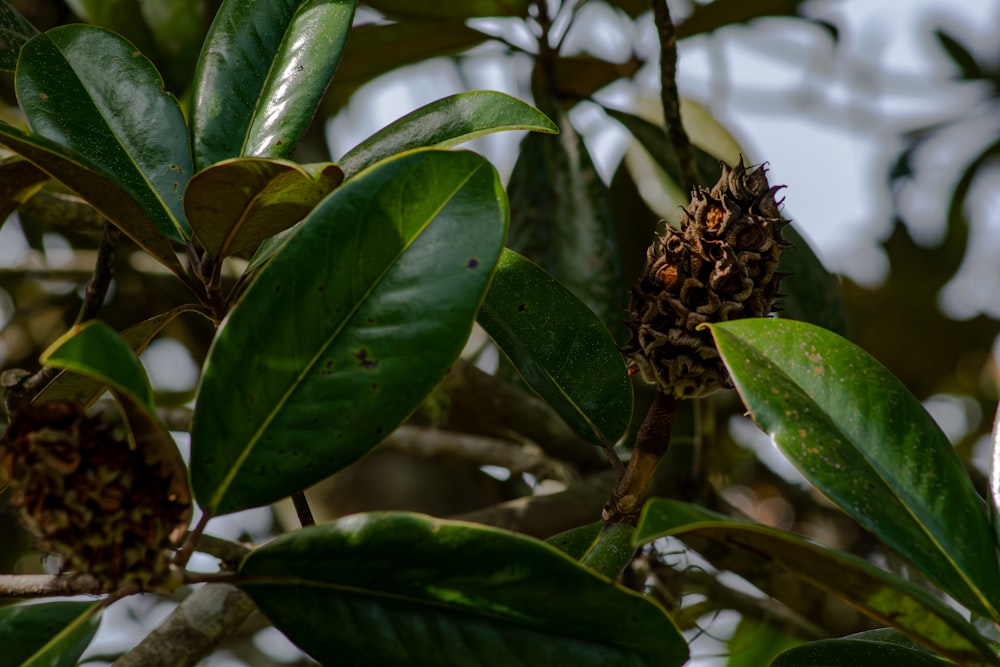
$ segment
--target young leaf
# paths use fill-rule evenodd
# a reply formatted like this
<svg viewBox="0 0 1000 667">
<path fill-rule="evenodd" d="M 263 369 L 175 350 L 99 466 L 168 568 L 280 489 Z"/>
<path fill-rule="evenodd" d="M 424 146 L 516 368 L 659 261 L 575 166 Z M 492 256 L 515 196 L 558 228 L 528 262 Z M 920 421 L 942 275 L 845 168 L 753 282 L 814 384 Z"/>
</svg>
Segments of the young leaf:
<svg viewBox="0 0 1000 667">
<path fill-rule="evenodd" d="M 632 388 L 624 361 L 610 333 L 592 311 L 543 269 L 515 252 L 505 248 L 497 267 L 497 271 L 478 318 L 479 323 L 508 357 L 531 388 L 547 401 L 580 436 L 596 444 L 617 441 L 627 429 L 632 410 Z"/>
<path fill-rule="evenodd" d="M 454 55 L 491 39 L 488 35 L 468 27 L 460 22 L 446 23 L 408 20 L 402 22 L 386 24 L 369 23 L 353 28 L 345 50 L 343 63 L 331 85 L 323 105 L 323 113 L 329 117 L 346 104 L 351 95 L 364 84 L 381 75 L 400 67 L 412 65 L 430 58 Z"/>
<path fill-rule="evenodd" d="M 766 665 L 773 667 L 772 660 L 780 653 L 803 643 L 803 639 L 773 625 L 770 618 L 755 618 L 749 615 L 744 615 L 727 643 L 729 658 L 725 667 L 759 667 Z"/>
<path fill-rule="evenodd" d="M 75 192 L 139 245 L 178 276 L 183 277 L 185 272 L 168 239 L 160 229 L 153 213 L 141 204 L 128 189 L 127 184 L 104 170 L 85 156 L 40 136 L 30 134 L 0 121 L 0 142 L 19 154 Z"/>
<path fill-rule="evenodd" d="M 921 570 L 931 580 L 970 609 L 994 619 L 1000 619 L 1000 584 L 992 530 L 962 463 L 944 434 L 920 404 L 890 372 L 853 343 L 813 325 L 788 320 L 747 319 L 710 326 L 718 349 L 751 416 L 804 475 L 836 504 Z"/>
<path fill-rule="evenodd" d="M 40 357 L 43 364 L 73 371 L 97 379 L 117 390 L 126 393 L 150 410 L 154 408 L 152 389 L 144 369 L 129 344 L 113 329 L 99 320 L 90 320 L 72 328 L 55 341 Z"/>
<path fill-rule="evenodd" d="M 338 162 L 347 178 L 382 159 L 415 148 L 430 147 L 449 148 L 474 138 L 502 130 L 527 130 L 545 133 L 557 133 L 558 129 L 544 114 L 524 102 L 505 94 L 493 91 L 469 91 L 440 99 L 410 113 L 387 126 L 346 153 Z"/>
<path fill-rule="evenodd" d="M 89 602 L 60 601 L 40 604 L 16 605 L 0 608 L 0 644 L 3 648 L 0 665 L 14 667 L 74 667 L 96 633 L 100 620 L 100 604 Z"/>
<path fill-rule="evenodd" d="M 684 538 L 694 536 L 720 543 L 730 549 L 736 548 L 766 560 L 771 568 L 778 568 L 840 598 L 869 615 L 896 628 L 901 632 L 963 665 L 1000 665 L 1000 659 L 994 655 L 985 639 L 955 611 L 924 589 L 880 569 L 863 559 L 822 546 L 787 532 L 748 522 L 737 522 L 698 506 L 657 497 L 646 504 L 640 519 L 633 542 L 638 546 L 668 535 Z"/>
<path fill-rule="evenodd" d="M 196 497 L 207 512 L 218 514 L 270 503 L 319 481 L 367 452 L 410 414 L 462 350 L 504 243 L 508 206 L 495 170 L 477 154 L 431 150 L 408 153 L 380 163 L 343 185 L 327 198 L 295 229 L 233 308 L 214 341 L 205 365 L 192 427 L 192 478 Z"/>
<path fill-rule="evenodd" d="M 612 665 L 679 667 L 689 657 L 685 641 L 668 616 L 653 602 L 581 566 L 557 550 L 529 537 L 481 526 L 403 513 L 379 513 L 346 517 L 331 523 L 287 534 L 253 551 L 239 567 L 245 579 L 240 585 L 279 629 L 320 662 L 391 666 L 418 665 L 490 666 L 567 664 L 581 667 Z"/>
<path fill-rule="evenodd" d="M 308 126 L 339 63 L 355 12 L 356 0 L 274 0 L 270 2 L 251 0 L 225 0 L 217 13 L 206 38 L 196 67 L 190 113 L 195 164 L 199 170 L 222 160 L 237 157 L 287 157 Z"/>
<path fill-rule="evenodd" d="M 443 2 L 436 0 L 369 0 L 367 4 L 390 17 L 396 17 L 441 20 L 460 20 L 479 17 L 508 16 L 526 17 L 529 8 L 532 4 L 531 0 L 467 0 L 459 3 Z"/>
<path fill-rule="evenodd" d="M 621 282 L 608 190 L 598 175 L 582 138 L 576 133 L 563 112 L 552 112 L 560 130 L 559 136 L 529 134 L 524 140 L 508 186 L 512 213 L 509 246 L 537 263 L 556 278 L 600 317 L 607 326 L 617 325 L 623 313 L 624 286 Z"/>
<path fill-rule="evenodd" d="M 30 130 L 84 157 L 138 202 L 162 234 L 177 241 L 188 233 L 180 199 L 192 171 L 185 120 L 175 97 L 163 90 L 163 81 L 151 63 L 123 38 L 104 29 L 78 24 L 56 28 L 29 40 L 23 47 L 14 82 Z"/>
<path fill-rule="evenodd" d="M 172 494 L 171 500 L 188 507 L 171 533 L 171 541 L 178 542 L 187 526 L 191 513 L 191 494 L 188 484 L 187 469 L 171 436 L 155 416 L 152 391 L 144 369 L 127 341 L 113 329 L 99 320 L 90 320 L 74 327 L 55 342 L 41 357 L 42 363 L 76 372 L 111 388 L 122 408 L 122 414 L 128 427 L 128 438 L 145 462 L 156 470 Z"/>
<path fill-rule="evenodd" d="M 90 375 L 86 375 L 65 370 L 44 387 L 33 402 L 60 401 L 74 401 L 88 407 L 107 389 L 107 384 L 99 379 L 95 379 Z M 182 306 L 139 323 L 122 331 L 120 335 L 136 356 L 140 355 L 160 331 L 176 317 L 185 312 L 200 312 L 189 306 Z"/>
<path fill-rule="evenodd" d="M 185 211 L 198 241 L 214 258 L 221 259 L 232 254 L 241 255 L 254 252 L 261 242 L 290 227 L 306 216 L 313 207 L 343 180 L 343 173 L 336 165 L 325 163 L 308 168 L 286 160 L 255 158 L 235 158 L 212 165 L 192 178 L 184 195 Z"/>
<path fill-rule="evenodd" d="M 5 0 L 0 0 L 0 71 L 14 72 L 19 54 L 23 44 L 39 32 L 20 13 Z"/>
</svg>

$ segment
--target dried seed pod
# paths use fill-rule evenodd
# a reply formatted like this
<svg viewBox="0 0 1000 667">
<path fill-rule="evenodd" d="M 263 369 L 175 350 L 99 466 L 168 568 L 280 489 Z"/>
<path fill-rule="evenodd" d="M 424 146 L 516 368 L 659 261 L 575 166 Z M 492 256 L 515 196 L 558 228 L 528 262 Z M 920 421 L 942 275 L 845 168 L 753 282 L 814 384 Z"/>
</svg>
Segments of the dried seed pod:
<svg viewBox="0 0 1000 667">
<path fill-rule="evenodd" d="M 12 491 L 10 502 L 37 537 L 38 549 L 62 556 L 62 571 L 92 574 L 107 591 L 131 581 L 144 590 L 161 586 L 170 579 L 171 532 L 190 509 L 170 491 L 168 481 L 157 465 L 149 465 L 110 425 L 85 415 L 77 404 L 60 401 L 31 405 L 16 415 L 0 443 L 0 482 L 8 483 Z"/>
<path fill-rule="evenodd" d="M 742 160 L 734 167 L 723 164 L 721 177 L 711 189 L 697 188 L 683 213 L 678 230 L 668 227 L 648 249 L 646 270 L 632 290 L 629 320 L 625 321 L 633 336 L 623 349 L 633 366 L 662 391 L 678 398 L 701 397 L 721 388 L 733 387 L 709 331 L 697 329 L 701 324 L 768 315 L 773 311 L 782 275 L 775 271 L 782 251 L 791 245 L 781 237 L 781 228 L 789 222 L 782 219 L 775 194 L 782 186 L 769 186 L 764 167 L 748 170 Z"/>
</svg>

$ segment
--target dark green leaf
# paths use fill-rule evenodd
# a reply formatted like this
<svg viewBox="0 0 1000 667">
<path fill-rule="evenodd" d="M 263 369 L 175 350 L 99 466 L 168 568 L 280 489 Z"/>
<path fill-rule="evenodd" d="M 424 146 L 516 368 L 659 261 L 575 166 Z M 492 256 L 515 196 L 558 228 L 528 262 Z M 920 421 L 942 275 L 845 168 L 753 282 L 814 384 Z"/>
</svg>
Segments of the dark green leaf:
<svg viewBox="0 0 1000 667">
<path fill-rule="evenodd" d="M 992 430 L 989 469 L 989 476 L 990 516 L 997 542 L 1000 545 L 1000 405 L 998 405 Z"/>
<path fill-rule="evenodd" d="M 653 212 L 643 198 L 627 165 L 622 160 L 613 177 L 609 189 L 611 207 L 623 276 L 623 282 L 627 285 L 631 285 L 640 278 L 647 260 L 647 251 L 662 223 L 659 216 Z"/>
<path fill-rule="evenodd" d="M 205 510 L 215 514 L 266 504 L 309 486 L 358 458 L 391 432 L 435 386 L 463 347 L 502 249 L 507 219 L 507 203 L 496 173 L 486 161 L 471 152 L 415 151 L 383 162 L 341 186 L 296 228 L 233 308 L 214 341 L 203 374 L 192 429 L 192 477 L 196 496 Z"/>
<path fill-rule="evenodd" d="M 605 522 L 599 521 L 562 532 L 547 538 L 545 542 L 565 553 L 578 562 L 587 552 L 604 529 Z"/>
<path fill-rule="evenodd" d="M 551 115 L 560 127 L 560 136 L 529 134 L 524 140 L 508 186 L 511 203 L 511 234 L 508 246 L 537 263 L 554 276 L 601 318 L 607 326 L 617 326 L 623 314 L 625 287 L 621 282 L 608 189 L 598 175 L 583 141 L 562 112 L 552 111 Z"/>
<path fill-rule="evenodd" d="M 972 80 L 985 78 L 983 72 L 976 59 L 963 44 L 943 30 L 935 29 L 934 34 L 939 43 L 960 71 L 962 79 Z"/>
<path fill-rule="evenodd" d="M 822 546 L 787 532 L 748 522 L 737 522 L 695 505 L 659 498 L 648 502 L 640 518 L 634 540 L 639 546 L 669 534 L 684 539 L 690 536 L 703 538 L 766 560 L 770 568 L 790 573 L 816 587 L 841 598 L 870 616 L 891 625 L 912 638 L 964 665 L 1000 665 L 985 639 L 955 611 L 926 590 L 878 568 L 861 558 Z"/>
<path fill-rule="evenodd" d="M 707 4 L 696 4 L 691 14 L 678 25 L 677 30 L 678 38 L 681 39 L 695 35 L 714 31 L 725 26 L 747 23 L 756 19 L 769 16 L 798 16 L 798 9 L 804 0 L 756 0 L 750 3 L 743 0 L 716 0 Z"/>
<path fill-rule="evenodd" d="M 284 160 L 256 158 L 236 158 L 214 164 L 193 177 L 184 196 L 185 211 L 198 241 L 214 258 L 253 253 L 262 241 L 290 227 L 305 217 L 321 199 L 331 192 L 343 180 L 343 172 L 335 165 L 328 163 L 306 167 Z"/>
<path fill-rule="evenodd" d="M 592 311 L 544 270 L 515 252 L 504 249 L 491 287 L 478 318 L 479 322 L 515 366 L 528 384 L 559 413 L 578 434 L 596 444 L 617 441 L 627 429 L 632 410 L 632 389 L 624 361 L 610 333 Z"/>
<path fill-rule="evenodd" d="M 49 179 L 49 175 L 42 171 L 31 162 L 17 158 L 13 158 L 0 162 L 0 227 L 10 214 L 39 191 Z"/>
<path fill-rule="evenodd" d="M 529 0 L 467 0 L 463 2 L 442 2 L 438 0 L 367 0 L 366 4 L 391 17 L 397 17 L 438 20 L 461 20 L 478 17 L 505 16 L 525 17 L 533 2 Z"/>
<path fill-rule="evenodd" d="M 546 133 L 555 133 L 559 130 L 546 116 L 533 107 L 508 95 L 493 91 L 468 91 L 435 101 L 410 113 L 382 129 L 346 153 L 338 162 L 347 178 L 382 159 L 415 148 L 432 147 L 449 148 L 474 138 L 494 132 L 506 130 L 527 130 Z"/>
<path fill-rule="evenodd" d="M 0 667 L 74 667 L 96 632 L 100 621 L 100 611 L 98 603 L 64 601 L 40 604 L 0 607 L 0 645 L 3 649 L 0 653 Z"/>
<path fill-rule="evenodd" d="M 355 90 L 375 78 L 397 68 L 418 63 L 430 58 L 457 54 L 490 39 L 487 35 L 457 22 L 444 24 L 430 21 L 406 21 L 401 23 L 383 24 L 364 24 L 352 30 L 344 55 L 343 64 L 339 69 L 324 102 L 324 113 L 330 117 L 346 103 Z"/>
<path fill-rule="evenodd" d="M 152 390 L 144 369 L 129 344 L 113 329 L 99 320 L 90 320 L 72 328 L 52 344 L 41 356 L 41 362 L 47 365 L 69 370 L 88 376 L 129 395 L 150 410 L 154 407 Z"/>
<path fill-rule="evenodd" d="M 608 4 L 621 10 L 627 14 L 631 18 L 636 19 L 642 14 L 650 10 L 650 3 L 646 0 L 607 0 Z"/>
<path fill-rule="evenodd" d="M 154 217 L 128 190 L 126 185 L 84 156 L 37 135 L 31 135 L 0 121 L 0 142 L 30 161 L 75 192 L 176 275 L 183 276 L 184 271 L 168 239 L 160 230 Z"/>
<path fill-rule="evenodd" d="M 25 42 L 35 36 L 38 32 L 20 13 L 4 0 L 0 0 L 0 71 L 14 72 L 16 66 L 19 53 Z"/>
<path fill-rule="evenodd" d="M 624 523 L 613 523 L 606 526 L 580 559 L 581 564 L 586 566 L 603 575 L 613 579 L 618 577 L 631 562 L 637 549 L 630 543 L 634 532 L 634 527 Z"/>
<path fill-rule="evenodd" d="M 311 121 L 339 63 L 356 6 L 355 0 L 274 0 L 267 2 L 252 0 L 225 0 L 214 20 L 205 41 L 196 69 L 190 113 L 195 163 L 199 170 L 225 159 L 237 157 L 287 157 Z"/>
<path fill-rule="evenodd" d="M 82 156 L 125 191 L 144 209 L 161 233 L 176 240 L 186 236 L 187 228 L 180 199 L 192 171 L 185 121 L 175 97 L 163 90 L 162 80 L 150 62 L 121 37 L 103 29 L 79 24 L 60 27 L 32 38 L 23 48 L 14 83 L 30 130 Z"/>
<path fill-rule="evenodd" d="M 840 507 L 912 563 L 950 595 L 979 614 L 1000 619 L 1000 584 L 992 531 L 975 490 L 951 444 L 922 406 L 889 371 L 851 342 L 813 325 L 788 320 L 748 319 L 710 326 L 716 345 L 752 418 L 811 482 Z"/>
<path fill-rule="evenodd" d="M 122 407 L 122 414 L 128 427 L 127 432 L 131 444 L 147 464 L 158 471 L 171 492 L 173 501 L 190 507 L 191 497 L 187 476 L 187 469 L 172 438 L 155 415 L 152 392 L 147 375 L 129 342 L 109 326 L 98 320 L 90 320 L 74 327 L 54 342 L 40 357 L 43 364 L 71 371 L 89 378 L 94 383 L 110 387 Z M 169 535 L 175 543 L 179 542 L 187 526 L 191 513 L 189 508 Z"/>
<path fill-rule="evenodd" d="M 95 379 L 90 375 L 84 375 L 67 370 L 62 372 L 51 381 L 34 400 L 34 402 L 59 401 L 73 401 L 89 407 L 107 388 L 107 384 L 99 379 Z M 181 307 L 143 321 L 121 332 L 120 336 L 128 345 L 135 355 L 140 355 L 156 335 L 179 314 L 186 312 L 199 312 L 190 307 Z"/>
<path fill-rule="evenodd" d="M 461 666 L 596 665 L 678 667 L 689 656 L 685 641 L 664 611 L 648 600 L 579 565 L 564 554 L 532 538 L 472 524 L 445 521 L 412 514 L 380 513 L 347 517 L 328 524 L 284 535 L 249 554 L 239 570 L 248 579 L 240 584 L 276 626 L 320 662 L 386 667 L 410 665 Z"/>
<path fill-rule="evenodd" d="M 589 99 L 599 90 L 622 78 L 630 79 L 634 77 L 644 63 L 634 55 L 624 63 L 616 63 L 585 54 L 569 56 L 562 56 L 555 60 L 552 88 L 549 92 L 554 94 L 565 100 L 578 100 Z"/>
<path fill-rule="evenodd" d="M 891 629 L 880 629 L 859 633 L 842 638 L 817 641 L 802 645 L 782 653 L 771 663 L 771 667 L 838 667 L 842 665 L 861 667 L 938 667 L 955 664 L 949 660 L 935 656 L 926 649 L 903 635 Z"/>
<path fill-rule="evenodd" d="M 610 108 L 604 107 L 606 113 L 626 127 L 629 131 L 673 181 L 684 190 L 680 164 L 673 146 L 669 140 L 663 127 L 630 113 Z M 701 185 L 708 187 L 714 183 L 720 171 L 720 160 L 697 146 L 692 145 L 698 170 L 703 180 Z"/>
<path fill-rule="evenodd" d="M 786 295 L 778 301 L 779 317 L 808 322 L 842 335 L 847 333 L 846 311 L 838 279 L 826 269 L 807 241 L 792 224 L 782 228 L 784 239 L 792 243 L 793 247 L 784 251 L 779 261 L 778 270 L 790 274 L 781 281 L 781 291 Z"/>
</svg>

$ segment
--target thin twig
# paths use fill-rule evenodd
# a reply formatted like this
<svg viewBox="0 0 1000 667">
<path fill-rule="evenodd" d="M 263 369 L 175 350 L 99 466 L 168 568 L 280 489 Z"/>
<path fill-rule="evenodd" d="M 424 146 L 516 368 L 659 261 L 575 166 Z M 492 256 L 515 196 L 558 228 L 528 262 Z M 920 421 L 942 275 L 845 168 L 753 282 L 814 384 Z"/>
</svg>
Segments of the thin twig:
<svg viewBox="0 0 1000 667">
<path fill-rule="evenodd" d="M 122 236 L 122 232 L 111 224 L 107 224 L 97 254 L 93 275 L 86 289 L 81 307 L 76 320 L 76 324 L 80 324 L 97 316 L 103 303 L 113 277 L 114 252 L 118 241 Z"/>
<path fill-rule="evenodd" d="M 0 598 L 26 598 L 77 595 L 85 594 L 96 595 L 107 593 L 95 577 L 84 574 L 62 575 L 28 574 L 12 574 L 8 575 L 0 575 Z"/>
<path fill-rule="evenodd" d="M 291 496 L 300 524 L 304 528 L 308 526 L 314 526 L 316 522 L 309 505 L 304 492 L 299 491 Z"/>
<path fill-rule="evenodd" d="M 661 94 L 667 137 L 673 147 L 680 165 L 684 188 L 690 190 L 702 183 L 691 144 L 682 124 L 680 110 L 680 99 L 676 82 L 677 52 L 677 32 L 671 18 L 666 0 L 651 0 L 652 7 L 660 43 L 660 60 Z"/>
</svg>

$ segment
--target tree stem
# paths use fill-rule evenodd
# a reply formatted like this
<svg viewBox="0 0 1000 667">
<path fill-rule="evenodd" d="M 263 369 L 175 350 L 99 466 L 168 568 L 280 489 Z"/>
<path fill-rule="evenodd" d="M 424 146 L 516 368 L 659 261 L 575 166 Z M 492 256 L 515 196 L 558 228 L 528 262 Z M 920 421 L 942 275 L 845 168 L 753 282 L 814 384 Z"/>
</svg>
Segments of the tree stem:
<svg viewBox="0 0 1000 667">
<path fill-rule="evenodd" d="M 677 52 L 676 44 L 677 40 L 676 28 L 672 21 L 666 0 L 650 0 L 660 43 L 661 100 L 663 108 L 665 125 L 668 139 L 673 147 L 680 165 L 684 189 L 691 190 L 702 183 L 691 144 L 682 124 L 680 110 L 680 99 L 676 82 Z"/>
<path fill-rule="evenodd" d="M 605 521 L 634 523 L 637 519 L 647 490 L 659 463 L 668 450 L 674 421 L 681 401 L 672 395 L 659 392 L 637 434 L 632 454 L 627 467 L 605 506 L 602 515 Z"/>
</svg>

